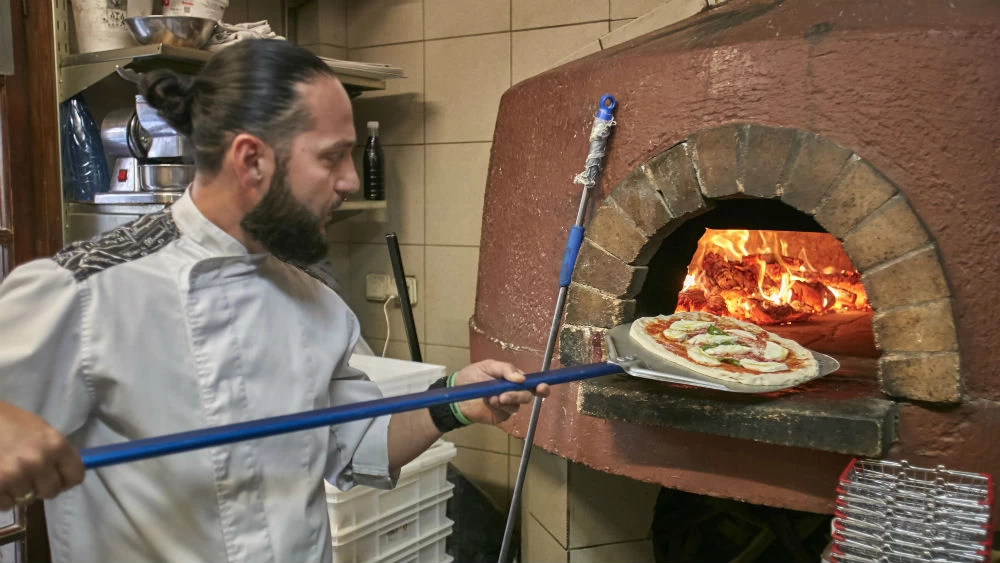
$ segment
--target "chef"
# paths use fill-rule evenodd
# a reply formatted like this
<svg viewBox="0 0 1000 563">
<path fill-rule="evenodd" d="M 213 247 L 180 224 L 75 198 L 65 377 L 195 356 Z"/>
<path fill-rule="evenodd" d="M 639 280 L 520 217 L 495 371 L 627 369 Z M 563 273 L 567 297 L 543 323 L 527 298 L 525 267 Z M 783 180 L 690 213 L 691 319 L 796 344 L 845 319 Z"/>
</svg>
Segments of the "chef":
<svg viewBox="0 0 1000 563">
<path fill-rule="evenodd" d="M 531 393 L 520 392 L 102 468 L 85 473 L 77 449 L 369 400 L 380 397 L 377 386 L 347 363 L 359 339 L 359 321 L 314 264 L 327 256 L 325 229 L 333 210 L 360 186 L 350 153 L 356 142 L 350 99 L 328 66 L 308 51 L 279 40 L 249 40 L 221 50 L 194 78 L 163 70 L 144 74 L 139 89 L 149 103 L 194 143 L 197 175 L 185 195 L 169 208 L 15 269 L 0 287 L 0 510 L 44 498 L 52 554 L 54 562 L 330 562 L 331 544 L 323 479 L 345 490 L 357 484 L 390 489 L 402 467 L 449 430 L 473 423 L 498 424 L 531 399 Z M 525 375 L 510 364 L 488 360 L 468 366 L 431 387 L 466 384 L 500 378 L 521 383 Z M 547 395 L 543 384 L 534 393 Z"/>
</svg>

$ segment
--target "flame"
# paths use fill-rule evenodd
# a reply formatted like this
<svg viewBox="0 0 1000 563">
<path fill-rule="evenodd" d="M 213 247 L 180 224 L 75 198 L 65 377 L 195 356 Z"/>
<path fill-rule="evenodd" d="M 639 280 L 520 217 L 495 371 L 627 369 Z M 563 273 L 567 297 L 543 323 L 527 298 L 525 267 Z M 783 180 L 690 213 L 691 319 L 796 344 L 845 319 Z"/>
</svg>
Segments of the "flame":
<svg viewBox="0 0 1000 563">
<path fill-rule="evenodd" d="M 851 311 L 871 311 L 860 277 L 836 239 L 830 234 L 755 230 L 717 230 L 707 229 L 689 265 L 678 301 L 677 311 L 704 311 L 746 320 L 760 324 L 773 324 L 803 320 L 815 315 Z"/>
</svg>

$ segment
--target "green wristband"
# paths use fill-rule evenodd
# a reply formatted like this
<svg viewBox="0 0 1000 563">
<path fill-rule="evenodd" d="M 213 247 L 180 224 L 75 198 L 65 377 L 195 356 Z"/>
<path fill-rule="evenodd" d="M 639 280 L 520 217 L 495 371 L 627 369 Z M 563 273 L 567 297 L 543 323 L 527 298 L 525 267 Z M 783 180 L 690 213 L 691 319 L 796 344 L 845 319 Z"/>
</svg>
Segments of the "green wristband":
<svg viewBox="0 0 1000 563">
<path fill-rule="evenodd" d="M 466 417 L 462 412 L 457 402 L 453 402 L 449 405 L 452 413 L 460 423 L 466 426 L 473 424 L 473 422 Z M 446 387 L 453 387 L 457 372 L 455 372 L 448 377 Z"/>
</svg>

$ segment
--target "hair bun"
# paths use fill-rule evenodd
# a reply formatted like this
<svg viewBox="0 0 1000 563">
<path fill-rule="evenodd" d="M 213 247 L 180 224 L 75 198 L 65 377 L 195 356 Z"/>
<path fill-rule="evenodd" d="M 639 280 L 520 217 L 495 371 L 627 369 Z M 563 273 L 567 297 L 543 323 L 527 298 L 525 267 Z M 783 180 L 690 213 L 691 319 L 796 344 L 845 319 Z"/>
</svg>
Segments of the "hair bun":
<svg viewBox="0 0 1000 563">
<path fill-rule="evenodd" d="M 144 73 L 141 77 L 139 84 L 140 93 L 151 106 L 155 108 L 168 123 L 178 131 L 186 136 L 190 136 L 192 132 L 192 116 L 191 111 L 194 98 L 194 77 L 177 73 L 167 69 L 160 69 Z"/>
</svg>

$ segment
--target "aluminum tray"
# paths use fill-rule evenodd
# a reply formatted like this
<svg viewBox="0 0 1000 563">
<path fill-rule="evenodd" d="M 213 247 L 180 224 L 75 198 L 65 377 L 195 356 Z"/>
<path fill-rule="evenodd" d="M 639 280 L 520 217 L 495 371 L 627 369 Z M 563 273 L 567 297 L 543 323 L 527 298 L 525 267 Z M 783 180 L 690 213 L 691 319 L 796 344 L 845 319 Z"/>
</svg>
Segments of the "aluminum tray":
<svg viewBox="0 0 1000 563">
<path fill-rule="evenodd" d="M 768 393 L 794 387 L 837 371 L 841 366 L 833 357 L 810 350 L 819 365 L 818 376 L 792 385 L 778 385 L 764 386 L 743 384 L 710 377 L 691 370 L 685 367 L 668 361 L 656 356 L 634 342 L 629 336 L 630 324 L 623 324 L 612 329 L 604 336 L 607 348 L 608 360 L 621 366 L 629 375 L 659 381 L 689 385 L 706 388 L 741 393 Z"/>
</svg>

